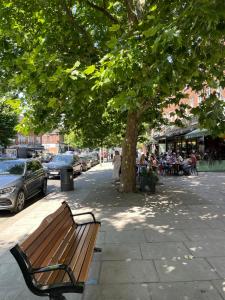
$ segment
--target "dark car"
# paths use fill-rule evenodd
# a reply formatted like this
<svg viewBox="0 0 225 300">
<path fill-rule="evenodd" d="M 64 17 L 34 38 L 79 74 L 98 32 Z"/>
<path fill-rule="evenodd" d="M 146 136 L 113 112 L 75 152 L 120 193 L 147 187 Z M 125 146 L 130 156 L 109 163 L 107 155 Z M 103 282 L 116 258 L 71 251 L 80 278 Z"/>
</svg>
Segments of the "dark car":
<svg viewBox="0 0 225 300">
<path fill-rule="evenodd" d="M 41 162 L 43 163 L 47 163 L 51 161 L 53 156 L 51 153 L 43 153 L 40 157 Z"/>
<path fill-rule="evenodd" d="M 46 174 L 41 164 L 38 160 L 30 159 L 13 159 L 9 160 L 5 159 L 0 161 L 0 210 L 9 210 L 12 212 L 18 212 L 22 210 L 25 204 L 25 200 L 41 192 L 44 196 L 47 192 L 47 179 Z"/>
<path fill-rule="evenodd" d="M 58 154 L 59 155 L 55 155 L 49 163 L 44 163 L 43 165 L 49 177 L 56 177 L 60 176 L 61 170 L 67 167 L 72 167 L 73 169 L 73 174 L 80 174 L 82 171 L 82 165 L 78 156 L 74 155 Z"/>
<path fill-rule="evenodd" d="M 80 160 L 82 165 L 82 169 L 85 171 L 86 171 L 92 167 L 92 163 L 91 158 L 90 158 L 87 156 L 80 156 Z"/>
</svg>

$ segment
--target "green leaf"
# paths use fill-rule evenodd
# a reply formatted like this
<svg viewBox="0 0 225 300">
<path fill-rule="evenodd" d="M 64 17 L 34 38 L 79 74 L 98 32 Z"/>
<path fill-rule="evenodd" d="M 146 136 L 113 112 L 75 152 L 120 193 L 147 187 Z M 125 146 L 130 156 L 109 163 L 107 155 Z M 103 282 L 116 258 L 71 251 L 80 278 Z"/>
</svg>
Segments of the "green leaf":
<svg viewBox="0 0 225 300">
<path fill-rule="evenodd" d="M 84 70 L 84 74 L 88 75 L 92 74 L 95 70 L 95 65 L 92 65 L 90 66 Z"/>
<path fill-rule="evenodd" d="M 107 42 L 107 46 L 111 49 L 112 49 L 116 46 L 117 42 L 117 38 L 116 37 L 112 37 L 110 41 Z"/>
<path fill-rule="evenodd" d="M 120 25 L 118 24 L 113 24 L 109 29 L 109 31 L 114 32 L 118 31 L 120 29 Z"/>
<path fill-rule="evenodd" d="M 152 12 L 156 10 L 157 9 L 157 5 L 155 5 L 149 8 L 151 9 L 148 9 Z"/>
<path fill-rule="evenodd" d="M 146 30 L 143 32 L 144 36 L 148 38 L 149 37 L 153 36 L 157 33 L 158 29 L 158 27 L 153 27 L 149 28 L 148 30 Z"/>
</svg>

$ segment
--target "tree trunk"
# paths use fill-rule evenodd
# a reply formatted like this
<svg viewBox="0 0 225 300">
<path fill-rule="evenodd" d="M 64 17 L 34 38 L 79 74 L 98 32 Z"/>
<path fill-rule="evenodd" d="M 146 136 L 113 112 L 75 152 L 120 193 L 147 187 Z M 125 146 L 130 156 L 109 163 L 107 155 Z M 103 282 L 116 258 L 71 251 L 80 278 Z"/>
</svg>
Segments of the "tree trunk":
<svg viewBox="0 0 225 300">
<path fill-rule="evenodd" d="M 120 187 L 121 191 L 126 192 L 135 192 L 136 190 L 136 150 L 138 134 L 138 125 L 139 120 L 138 119 L 138 115 L 136 111 L 132 112 L 129 112 L 128 114 L 126 130 L 125 138 L 124 139 L 122 149 L 122 156 L 121 179 L 121 185 Z"/>
</svg>

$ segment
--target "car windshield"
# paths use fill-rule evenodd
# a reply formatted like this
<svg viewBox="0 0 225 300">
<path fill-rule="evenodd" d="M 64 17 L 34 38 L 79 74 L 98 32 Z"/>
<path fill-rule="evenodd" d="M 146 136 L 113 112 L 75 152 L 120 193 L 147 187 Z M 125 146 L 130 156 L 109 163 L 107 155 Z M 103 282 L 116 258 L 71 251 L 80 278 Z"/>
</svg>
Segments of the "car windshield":
<svg viewBox="0 0 225 300">
<path fill-rule="evenodd" d="M 88 160 L 90 158 L 86 157 L 82 157 L 81 155 L 80 159 L 83 160 Z"/>
<path fill-rule="evenodd" d="M 70 155 L 57 155 L 53 157 L 52 162 L 60 162 L 71 163 L 73 159 L 74 158 Z"/>
<path fill-rule="evenodd" d="M 25 164 L 24 162 L 12 161 L 1 161 L 0 164 L 0 175 L 22 175 L 24 172 Z"/>
</svg>

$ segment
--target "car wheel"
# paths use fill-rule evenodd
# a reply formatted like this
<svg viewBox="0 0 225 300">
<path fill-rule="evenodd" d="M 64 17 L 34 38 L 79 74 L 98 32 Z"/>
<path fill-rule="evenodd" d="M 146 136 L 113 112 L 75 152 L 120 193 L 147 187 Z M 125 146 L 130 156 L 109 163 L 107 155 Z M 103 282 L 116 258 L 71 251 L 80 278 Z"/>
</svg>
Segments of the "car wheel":
<svg viewBox="0 0 225 300">
<path fill-rule="evenodd" d="M 16 201 L 15 208 L 14 206 L 13 212 L 16 213 L 17 213 L 23 210 L 25 202 L 25 195 L 23 191 L 21 190 L 20 190 L 17 196 Z"/>
<path fill-rule="evenodd" d="M 46 178 L 43 182 L 41 189 L 41 195 L 46 196 L 47 194 L 47 180 Z"/>
</svg>

